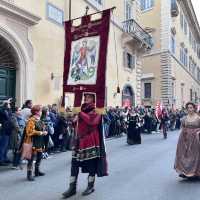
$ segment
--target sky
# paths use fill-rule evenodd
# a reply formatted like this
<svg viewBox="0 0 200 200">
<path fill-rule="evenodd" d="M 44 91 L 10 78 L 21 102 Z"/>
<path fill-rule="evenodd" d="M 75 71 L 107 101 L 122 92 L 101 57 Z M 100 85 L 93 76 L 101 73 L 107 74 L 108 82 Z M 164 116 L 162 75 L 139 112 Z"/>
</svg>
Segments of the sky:
<svg viewBox="0 0 200 200">
<path fill-rule="evenodd" d="M 200 25 L 200 0 L 192 0 L 193 6 L 195 10 L 197 18 L 199 22 Z"/>
</svg>

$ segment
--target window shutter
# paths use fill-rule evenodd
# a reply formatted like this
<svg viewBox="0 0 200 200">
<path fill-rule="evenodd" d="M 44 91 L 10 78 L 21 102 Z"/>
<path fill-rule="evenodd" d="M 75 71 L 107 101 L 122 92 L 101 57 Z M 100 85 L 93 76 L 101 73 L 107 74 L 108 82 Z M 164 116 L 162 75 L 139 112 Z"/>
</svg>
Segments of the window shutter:
<svg viewBox="0 0 200 200">
<path fill-rule="evenodd" d="M 127 53 L 125 49 L 123 52 L 123 63 L 124 67 L 127 67 Z"/>
<path fill-rule="evenodd" d="M 141 10 L 144 10 L 145 6 L 145 0 L 141 0 L 140 2 L 141 6 L 140 4 Z"/>
<path fill-rule="evenodd" d="M 136 57 L 135 55 L 131 55 L 132 60 L 131 58 L 132 65 L 132 69 L 134 69 L 135 68 L 136 60 L 135 61 Z"/>
</svg>

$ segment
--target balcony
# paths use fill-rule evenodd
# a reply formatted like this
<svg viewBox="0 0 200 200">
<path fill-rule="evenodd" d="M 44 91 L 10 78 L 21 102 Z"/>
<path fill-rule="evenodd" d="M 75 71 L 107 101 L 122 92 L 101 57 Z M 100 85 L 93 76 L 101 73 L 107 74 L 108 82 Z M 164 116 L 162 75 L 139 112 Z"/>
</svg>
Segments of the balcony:
<svg viewBox="0 0 200 200">
<path fill-rule="evenodd" d="M 153 44 L 151 35 L 144 30 L 134 19 L 131 19 L 123 22 L 123 27 L 124 33 L 129 35 L 130 37 L 129 41 L 136 41 L 140 43 L 141 46 L 149 50 L 153 47 Z"/>
<path fill-rule="evenodd" d="M 177 0 L 171 0 L 171 16 L 173 17 L 177 17 L 179 15 L 179 11 L 177 3 Z"/>
</svg>

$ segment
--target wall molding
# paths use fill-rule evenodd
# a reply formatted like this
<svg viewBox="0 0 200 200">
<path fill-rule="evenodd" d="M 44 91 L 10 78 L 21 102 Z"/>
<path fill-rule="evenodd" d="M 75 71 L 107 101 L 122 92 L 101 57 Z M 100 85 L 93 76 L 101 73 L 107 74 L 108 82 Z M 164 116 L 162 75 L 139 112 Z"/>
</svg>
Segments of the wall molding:
<svg viewBox="0 0 200 200">
<path fill-rule="evenodd" d="M 35 15 L 28 11 L 24 9 L 19 7 L 12 3 L 7 2 L 9 1 L 0 0 L 0 11 L 1 11 L 10 16 L 13 16 L 13 18 L 18 19 L 26 24 L 32 26 L 30 25 L 34 25 L 38 24 L 41 19 L 40 17 Z"/>
</svg>

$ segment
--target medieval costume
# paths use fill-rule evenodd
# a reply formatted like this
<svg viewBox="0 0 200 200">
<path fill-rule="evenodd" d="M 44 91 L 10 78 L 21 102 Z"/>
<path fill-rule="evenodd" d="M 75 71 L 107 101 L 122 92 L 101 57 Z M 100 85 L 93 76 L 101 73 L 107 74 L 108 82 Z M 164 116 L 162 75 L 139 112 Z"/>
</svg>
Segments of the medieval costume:
<svg viewBox="0 0 200 200">
<path fill-rule="evenodd" d="M 146 112 L 144 116 L 144 126 L 145 132 L 146 130 L 148 134 L 151 134 L 152 132 L 152 118 L 150 112 Z"/>
<path fill-rule="evenodd" d="M 70 186 L 67 191 L 63 193 L 63 198 L 68 198 L 76 194 L 76 190 L 77 180 L 79 172 L 79 168 L 81 168 L 83 173 L 89 173 L 88 180 L 88 185 L 87 189 L 83 193 L 83 195 L 88 195 L 94 191 L 95 175 L 99 177 L 107 176 L 107 166 L 105 150 L 103 132 L 101 122 L 101 116 L 95 112 L 95 105 L 92 103 L 86 103 L 81 106 L 81 111 L 78 116 L 76 127 L 76 136 L 73 150 L 72 154 L 71 173 Z"/>
<path fill-rule="evenodd" d="M 169 117 L 165 109 L 163 109 L 161 117 L 161 123 L 160 124 L 163 131 L 164 140 L 165 139 L 167 139 L 167 133 L 168 125 Z"/>
<path fill-rule="evenodd" d="M 128 131 L 127 136 L 127 142 L 129 145 L 140 144 L 141 144 L 141 133 L 140 120 L 138 115 L 134 114 L 129 114 L 128 117 L 128 126 L 127 133 Z"/>
<path fill-rule="evenodd" d="M 35 157 L 36 157 L 35 170 L 35 176 L 44 176 L 45 174 L 41 172 L 39 168 L 41 163 L 42 158 L 42 154 L 45 146 L 44 145 L 44 136 L 48 134 L 47 133 L 45 130 L 45 126 L 44 123 L 40 120 L 41 114 L 41 108 L 38 104 L 38 106 L 33 106 L 32 110 L 31 108 L 32 116 L 28 121 L 26 126 L 25 129 L 24 138 L 23 143 L 28 145 L 32 146 L 32 154 L 28 160 L 27 169 L 27 179 L 30 181 L 34 181 L 34 179 L 32 175 L 33 162 Z M 25 149 L 21 150 L 24 151 L 26 149 L 23 147 Z M 23 156 L 23 151 L 22 153 Z"/>
<path fill-rule="evenodd" d="M 197 118 L 193 121 L 189 121 L 186 116 L 182 121 L 182 131 L 180 135 L 178 143 L 177 148 L 175 163 L 175 170 L 179 173 L 180 177 L 186 178 L 189 177 L 200 177 L 200 117 Z"/>
</svg>

